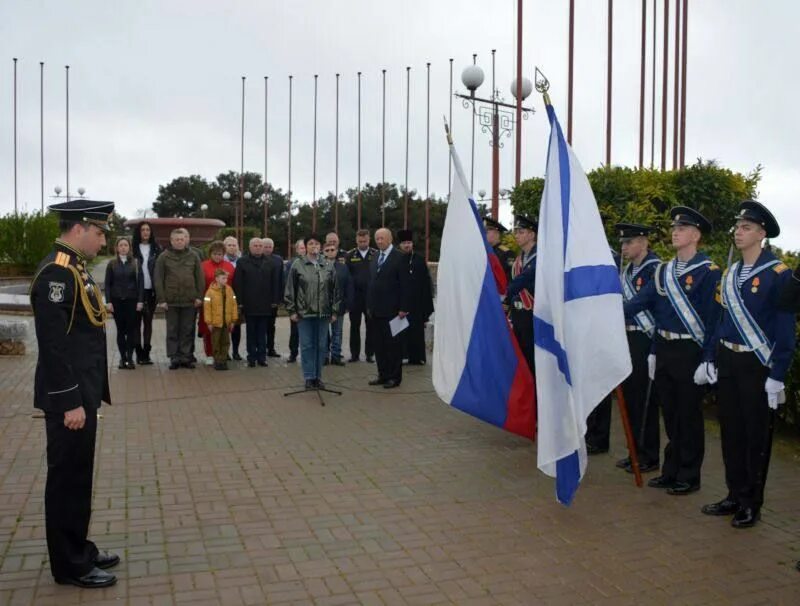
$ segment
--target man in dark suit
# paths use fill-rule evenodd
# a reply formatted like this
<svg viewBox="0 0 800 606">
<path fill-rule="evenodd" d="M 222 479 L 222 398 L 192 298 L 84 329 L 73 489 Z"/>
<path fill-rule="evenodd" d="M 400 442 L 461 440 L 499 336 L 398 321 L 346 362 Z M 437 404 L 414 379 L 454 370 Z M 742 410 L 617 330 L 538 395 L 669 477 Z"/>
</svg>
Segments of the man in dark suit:
<svg viewBox="0 0 800 606">
<path fill-rule="evenodd" d="M 373 327 L 374 345 L 378 368 L 378 377 L 368 384 L 373 385 L 382 385 L 387 389 L 398 387 L 402 379 L 402 334 L 391 335 L 390 321 L 397 317 L 405 318 L 410 307 L 409 299 L 410 295 L 408 269 L 401 252 L 392 246 L 392 232 L 384 227 L 375 232 L 375 241 L 379 251 L 369 266 L 371 277 L 367 295 L 367 308 L 369 320 Z"/>
<path fill-rule="evenodd" d="M 347 266 L 350 272 L 354 289 L 354 297 L 349 311 L 350 327 L 350 342 L 351 362 L 358 362 L 361 351 L 361 328 L 362 316 L 366 317 L 366 304 L 371 272 L 369 267 L 379 254 L 377 250 L 369 246 L 370 240 L 370 232 L 363 228 L 356 233 L 356 247 L 347 253 Z M 373 363 L 372 329 L 370 323 L 365 319 L 366 329 L 365 350 L 367 363 Z"/>
</svg>

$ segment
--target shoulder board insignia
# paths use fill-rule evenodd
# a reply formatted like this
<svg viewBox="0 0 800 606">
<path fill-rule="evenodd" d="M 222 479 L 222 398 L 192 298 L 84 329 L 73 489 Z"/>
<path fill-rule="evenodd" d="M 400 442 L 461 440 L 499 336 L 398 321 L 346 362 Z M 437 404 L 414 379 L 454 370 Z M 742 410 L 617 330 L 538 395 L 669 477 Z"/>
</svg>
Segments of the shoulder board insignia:
<svg viewBox="0 0 800 606">
<path fill-rule="evenodd" d="M 712 262 L 708 269 L 711 271 L 715 271 L 720 269 L 721 268 L 717 265 L 713 263 Z"/>
<path fill-rule="evenodd" d="M 772 267 L 774 272 L 779 274 L 789 269 L 787 265 L 783 263 L 780 263 Z"/>
<path fill-rule="evenodd" d="M 58 251 L 53 262 L 58 265 L 64 267 L 68 267 L 70 263 L 70 256 L 64 252 Z"/>
</svg>

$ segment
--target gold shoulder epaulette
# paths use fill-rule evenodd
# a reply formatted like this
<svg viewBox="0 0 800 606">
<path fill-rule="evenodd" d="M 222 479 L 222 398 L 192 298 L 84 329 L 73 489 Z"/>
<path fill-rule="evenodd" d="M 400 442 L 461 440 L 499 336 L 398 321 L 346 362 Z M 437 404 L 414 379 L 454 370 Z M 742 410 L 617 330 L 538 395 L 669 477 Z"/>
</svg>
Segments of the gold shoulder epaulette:
<svg viewBox="0 0 800 606">
<path fill-rule="evenodd" d="M 780 263 L 772 267 L 774 272 L 779 274 L 789 269 L 787 265 L 783 263 Z"/>
<path fill-rule="evenodd" d="M 712 264 L 708 267 L 711 271 L 715 271 L 720 269 L 720 266 L 719 266 L 714 263 L 710 263 Z"/>
<path fill-rule="evenodd" d="M 509 250 L 509 248 L 505 245 L 500 245 L 498 248 L 503 251 L 505 252 Z"/>
<path fill-rule="evenodd" d="M 58 265 L 64 267 L 68 267 L 70 264 L 70 255 L 67 254 L 61 251 L 58 251 L 53 262 Z"/>
</svg>

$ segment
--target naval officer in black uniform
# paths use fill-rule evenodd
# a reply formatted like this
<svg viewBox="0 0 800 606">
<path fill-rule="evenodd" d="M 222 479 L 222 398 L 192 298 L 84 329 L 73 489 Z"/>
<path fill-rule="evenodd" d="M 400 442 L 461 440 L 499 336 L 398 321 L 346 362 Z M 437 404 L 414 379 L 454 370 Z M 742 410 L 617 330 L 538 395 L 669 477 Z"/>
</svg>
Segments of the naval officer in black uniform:
<svg viewBox="0 0 800 606">
<path fill-rule="evenodd" d="M 743 257 L 726 270 L 721 285 L 722 317 L 706 355 L 706 362 L 696 373 L 697 383 L 718 382 L 718 397 L 723 460 L 728 494 L 720 501 L 704 506 L 701 511 L 708 515 L 733 515 L 731 523 L 734 528 L 749 528 L 759 520 L 771 450 L 775 411 L 784 395 L 784 382 L 795 348 L 795 314 L 778 309 L 779 298 L 791 278 L 791 271 L 767 248 L 762 248 L 763 239 L 779 236 L 780 227 L 768 209 L 756 201 L 741 202 L 735 226 L 734 242 Z"/>
<path fill-rule="evenodd" d="M 114 585 L 117 577 L 104 571 L 120 562 L 117 555 L 99 551 L 87 537 L 90 523 L 94 456 L 98 409 L 103 401 L 110 404 L 105 335 L 105 302 L 86 265 L 104 247 L 108 218 L 114 207 L 113 202 L 98 202 L 80 199 L 50 206 L 59 216 L 60 236 L 53 249 L 41 262 L 31 285 L 30 297 L 35 319 L 38 353 L 34 392 L 34 406 L 45 412 L 48 469 L 45 492 L 46 533 L 51 571 L 57 583 L 96 588 Z"/>
<path fill-rule="evenodd" d="M 511 272 L 515 257 L 512 250 L 502 243 L 502 237 L 508 230 L 503 224 L 489 217 L 484 217 L 483 219 L 487 242 L 492 248 L 502 267 L 505 274 L 507 283 L 511 281 Z"/>
<path fill-rule="evenodd" d="M 506 294 L 506 301 L 510 309 L 510 318 L 517 341 L 528 364 L 531 373 L 535 375 L 535 370 L 533 324 L 533 308 L 535 288 L 536 257 L 537 253 L 536 245 L 538 226 L 538 221 L 523 215 L 515 215 L 514 237 L 521 250 L 513 264 L 511 273 L 512 279 L 508 286 Z"/>
</svg>

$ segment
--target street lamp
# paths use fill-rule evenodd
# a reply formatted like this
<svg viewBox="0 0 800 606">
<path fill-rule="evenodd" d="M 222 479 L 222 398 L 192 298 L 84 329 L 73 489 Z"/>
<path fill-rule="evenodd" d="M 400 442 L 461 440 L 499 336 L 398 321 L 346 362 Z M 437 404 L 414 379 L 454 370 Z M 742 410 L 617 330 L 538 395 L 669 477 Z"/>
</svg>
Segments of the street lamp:
<svg viewBox="0 0 800 606">
<path fill-rule="evenodd" d="M 475 64 L 467 66 L 462 73 L 462 82 L 469 92 L 468 96 L 455 92 L 455 96 L 461 98 L 463 106 L 473 111 L 473 116 L 477 116 L 482 131 L 491 135 L 492 156 L 492 178 L 491 215 L 493 219 L 497 220 L 499 211 L 499 149 L 504 146 L 500 140 L 502 136 L 510 137 L 516 125 L 516 117 L 514 111 L 518 106 L 505 103 L 495 85 L 495 50 L 492 50 L 492 91 L 489 99 L 477 97 L 475 93 L 484 81 L 484 74 L 482 69 Z M 521 87 L 523 100 L 532 93 L 532 85 L 529 79 L 523 78 Z M 536 110 L 532 108 L 522 107 L 522 115 L 526 119 Z M 516 97 L 517 84 L 515 79 L 511 85 L 512 94 Z"/>
<path fill-rule="evenodd" d="M 86 193 L 86 189 L 83 187 L 79 187 L 78 190 L 77 190 L 80 197 L 83 198 L 85 193 Z"/>
<path fill-rule="evenodd" d="M 203 217 L 204 219 L 206 216 L 206 212 L 208 209 L 208 205 L 204 203 L 204 204 L 201 205 L 200 210 L 202 211 Z"/>
</svg>

